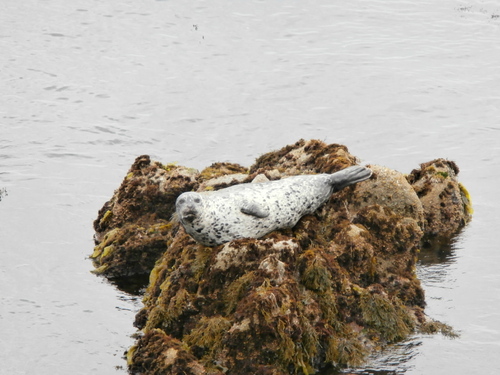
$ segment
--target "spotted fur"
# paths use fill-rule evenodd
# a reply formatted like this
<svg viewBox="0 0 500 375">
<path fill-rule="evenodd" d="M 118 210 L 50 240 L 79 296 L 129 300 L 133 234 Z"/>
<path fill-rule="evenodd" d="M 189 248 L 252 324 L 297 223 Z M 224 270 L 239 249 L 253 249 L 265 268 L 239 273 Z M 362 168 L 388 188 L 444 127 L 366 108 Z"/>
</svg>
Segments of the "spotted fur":
<svg viewBox="0 0 500 375">
<path fill-rule="evenodd" d="M 342 189 L 347 186 L 368 179 L 371 175 L 371 169 L 359 166 L 353 166 L 332 174 L 304 175 L 289 177 L 281 180 L 262 183 L 252 183 L 242 184 L 211 192 L 189 192 L 181 194 L 176 200 L 176 211 L 180 221 L 187 233 L 191 235 L 197 242 L 207 246 L 214 246 L 240 238 L 259 238 L 277 229 L 290 228 L 296 224 L 302 216 L 312 213 L 328 200 L 331 194 Z"/>
</svg>

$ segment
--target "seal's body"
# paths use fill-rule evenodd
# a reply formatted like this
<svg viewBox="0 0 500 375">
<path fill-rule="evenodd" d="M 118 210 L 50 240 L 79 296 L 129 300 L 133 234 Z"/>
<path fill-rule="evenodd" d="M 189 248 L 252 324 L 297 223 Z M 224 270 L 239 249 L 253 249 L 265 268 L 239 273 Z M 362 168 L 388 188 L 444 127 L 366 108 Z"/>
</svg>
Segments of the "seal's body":
<svg viewBox="0 0 500 375">
<path fill-rule="evenodd" d="M 294 227 L 302 216 L 312 213 L 328 200 L 331 194 L 352 184 L 366 180 L 371 176 L 371 170 L 361 166 L 353 166 L 332 174 L 304 175 L 290 177 L 280 180 L 261 183 L 246 183 L 211 192 L 189 192 L 181 194 L 176 200 L 176 211 L 180 221 L 187 233 L 191 235 L 197 242 L 207 246 L 214 246 L 240 238 L 259 238 L 275 230 Z"/>
</svg>

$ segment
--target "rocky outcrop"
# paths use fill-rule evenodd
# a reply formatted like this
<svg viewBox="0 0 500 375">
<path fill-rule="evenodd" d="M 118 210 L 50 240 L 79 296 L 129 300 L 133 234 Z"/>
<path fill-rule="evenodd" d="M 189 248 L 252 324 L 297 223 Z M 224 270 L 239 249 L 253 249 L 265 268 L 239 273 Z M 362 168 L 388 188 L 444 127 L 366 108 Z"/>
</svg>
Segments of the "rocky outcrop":
<svg viewBox="0 0 500 375">
<path fill-rule="evenodd" d="M 199 175 L 197 170 L 171 164 L 164 165 L 158 162 L 150 160 L 149 156 L 145 155 L 137 158 L 124 179 L 119 189 L 115 191 L 113 196 L 100 210 L 94 224 L 96 246 L 91 257 L 96 267 L 95 273 L 100 274 L 112 279 L 149 274 L 156 261 L 166 249 L 177 233 L 178 225 L 172 218 L 175 211 L 175 200 L 180 193 L 197 188 Z M 219 164 L 217 169 L 224 172 L 244 170 L 244 167 L 226 164 Z"/>
<path fill-rule="evenodd" d="M 469 194 L 463 185 L 457 181 L 457 177 L 459 170 L 458 166 L 452 161 L 441 159 L 437 159 L 420 165 L 420 169 L 414 169 L 408 177 L 408 180 L 418 196 L 424 209 L 425 217 L 425 222 L 424 226 L 426 235 L 430 237 L 449 237 L 455 233 L 469 221 L 473 212 Z"/>
<path fill-rule="evenodd" d="M 371 165 L 373 178 L 334 194 L 329 201 L 313 214 L 303 217 L 294 228 L 273 232 L 259 239 L 241 239 L 215 247 L 205 247 L 196 243 L 172 217 L 176 197 L 184 191 L 217 189 L 256 179 L 278 179 L 297 174 L 331 173 L 357 163 L 357 159 L 342 145 L 327 145 L 320 141 L 302 141 L 262 156 L 248 170 L 236 164 L 217 163 L 199 173 L 188 168 L 151 162 L 147 156 L 139 157 L 111 200 L 105 204 L 94 224 L 97 244 L 92 257 L 99 273 L 111 277 L 151 272 L 142 310 L 137 314 L 135 324 L 143 334 L 127 354 L 131 373 L 160 374 L 311 374 L 323 368 L 360 364 L 370 351 L 403 339 L 416 330 L 450 332 L 449 327 L 429 320 L 424 314 L 425 296 L 415 272 L 418 251 L 425 235 L 453 235 L 470 219 L 471 208 L 466 191 L 457 181 L 458 169 L 454 163 L 440 159 L 422 165 L 422 169 L 408 176 L 381 166 Z"/>
</svg>

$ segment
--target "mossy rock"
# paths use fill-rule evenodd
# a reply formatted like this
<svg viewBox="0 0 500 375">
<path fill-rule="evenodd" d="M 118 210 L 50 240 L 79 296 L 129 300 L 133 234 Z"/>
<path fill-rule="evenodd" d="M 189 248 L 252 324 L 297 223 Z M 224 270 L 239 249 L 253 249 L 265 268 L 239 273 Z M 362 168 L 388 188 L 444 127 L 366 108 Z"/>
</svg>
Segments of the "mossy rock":
<svg viewBox="0 0 500 375">
<path fill-rule="evenodd" d="M 318 140 L 312 140 L 306 141 L 302 139 L 296 143 L 285 147 L 277 151 L 270 152 L 260 156 L 250 168 L 250 173 L 260 172 L 276 169 L 287 175 L 303 174 L 307 173 L 311 174 L 316 173 L 332 173 L 358 163 L 358 159 L 349 153 L 347 147 L 339 144 L 327 144 Z"/>
<path fill-rule="evenodd" d="M 458 170 L 451 161 L 435 161 L 408 176 L 381 166 L 371 166 L 374 173 L 371 179 L 338 192 L 314 214 L 304 216 L 294 228 L 273 232 L 259 239 L 240 239 L 215 247 L 205 247 L 196 243 L 171 217 L 176 196 L 186 190 L 214 190 L 254 180 L 274 180 L 297 174 L 330 173 L 358 163 L 343 145 L 301 140 L 294 144 L 261 156 L 249 169 L 230 163 L 216 163 L 199 174 L 190 169 L 171 164 L 165 166 L 144 156 L 137 159 L 120 188 L 100 212 L 95 224 L 98 241 L 92 257 L 101 273 L 107 276 L 151 271 L 144 299 L 144 308 L 137 314 L 135 324 L 144 333 L 127 355 L 131 372 L 149 374 L 311 374 L 327 367 L 359 366 L 370 352 L 391 343 L 404 339 L 417 330 L 424 332 L 446 331 L 447 326 L 426 318 L 424 293 L 415 272 L 418 252 L 425 236 L 441 230 L 435 226 L 436 219 L 457 213 L 457 217 L 447 234 L 470 219 L 470 210 L 464 199 L 466 190 L 455 181 Z M 130 265 L 142 263 L 137 270 Z"/>
<path fill-rule="evenodd" d="M 408 179 L 421 201 L 424 208 L 425 216 L 425 231 L 427 236 L 432 237 L 449 237 L 457 232 L 466 224 L 471 220 L 473 210 L 470 195 L 464 186 L 458 182 L 457 176 L 459 173 L 459 169 L 455 162 L 443 159 L 434 159 L 436 160 L 421 164 L 419 169 L 414 169 L 408 177 Z"/>
</svg>

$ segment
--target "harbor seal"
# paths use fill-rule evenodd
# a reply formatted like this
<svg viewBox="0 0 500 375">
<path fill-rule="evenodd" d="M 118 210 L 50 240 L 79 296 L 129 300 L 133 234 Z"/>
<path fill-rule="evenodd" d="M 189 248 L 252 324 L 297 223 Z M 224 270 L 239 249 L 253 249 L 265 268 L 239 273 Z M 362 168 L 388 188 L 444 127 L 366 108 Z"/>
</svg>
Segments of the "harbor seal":
<svg viewBox="0 0 500 375">
<path fill-rule="evenodd" d="M 240 238 L 259 238 L 277 229 L 293 228 L 302 216 L 312 213 L 328 200 L 331 194 L 348 186 L 368 179 L 372 173 L 370 169 L 360 166 L 352 166 L 332 174 L 300 175 L 269 182 L 240 184 L 212 192 L 189 192 L 183 193 L 176 199 L 176 212 L 180 221 L 186 232 L 198 242 L 207 246 L 216 246 Z"/>
</svg>

